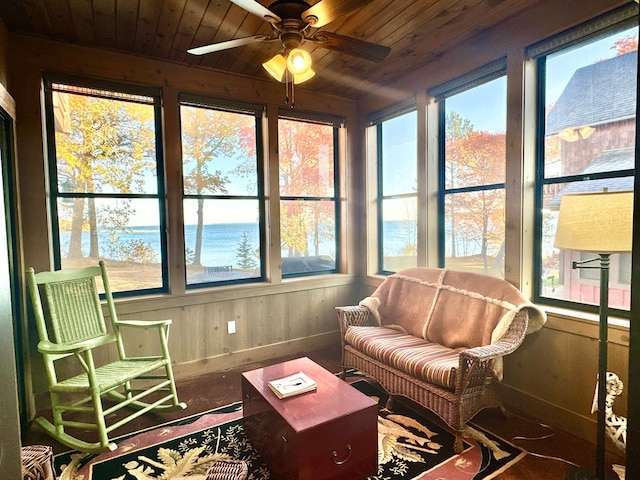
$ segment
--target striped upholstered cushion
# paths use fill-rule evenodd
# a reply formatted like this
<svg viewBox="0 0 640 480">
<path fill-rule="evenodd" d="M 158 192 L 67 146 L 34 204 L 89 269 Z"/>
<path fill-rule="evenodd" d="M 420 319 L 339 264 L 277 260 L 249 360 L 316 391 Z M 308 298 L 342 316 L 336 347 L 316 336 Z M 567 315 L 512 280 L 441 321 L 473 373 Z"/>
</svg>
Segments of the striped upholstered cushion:
<svg viewBox="0 0 640 480">
<path fill-rule="evenodd" d="M 346 343 L 374 358 L 429 383 L 438 385 L 448 388 L 454 388 L 456 372 L 459 362 L 459 353 L 463 348 L 453 349 L 424 340 L 386 327 L 358 326 L 352 326 L 347 329 L 345 336 Z"/>
</svg>

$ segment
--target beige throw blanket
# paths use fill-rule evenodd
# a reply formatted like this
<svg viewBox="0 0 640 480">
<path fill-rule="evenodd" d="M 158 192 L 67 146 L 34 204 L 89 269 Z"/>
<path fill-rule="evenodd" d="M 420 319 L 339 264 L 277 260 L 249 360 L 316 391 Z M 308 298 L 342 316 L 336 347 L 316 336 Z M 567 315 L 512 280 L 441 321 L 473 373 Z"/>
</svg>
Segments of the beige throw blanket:
<svg viewBox="0 0 640 480">
<path fill-rule="evenodd" d="M 434 268 L 411 268 L 387 277 L 371 296 L 359 303 L 368 308 L 381 325 L 398 329 L 413 335 L 451 348 L 484 346 L 498 341 L 506 332 L 516 314 L 526 308 L 529 314 L 528 334 L 538 330 L 546 323 L 546 314 L 526 299 L 518 289 L 505 280 L 487 275 Z"/>
</svg>

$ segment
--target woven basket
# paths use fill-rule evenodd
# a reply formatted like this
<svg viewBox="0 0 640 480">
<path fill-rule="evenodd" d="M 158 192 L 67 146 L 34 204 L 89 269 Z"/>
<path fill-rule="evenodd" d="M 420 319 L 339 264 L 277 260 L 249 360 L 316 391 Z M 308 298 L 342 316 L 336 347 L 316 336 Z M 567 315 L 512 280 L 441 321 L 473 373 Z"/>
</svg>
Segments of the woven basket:
<svg viewBox="0 0 640 480">
<path fill-rule="evenodd" d="M 216 461 L 208 470 L 206 476 L 206 480 L 243 480 L 247 479 L 248 469 L 247 463 L 243 461 L 224 460 Z"/>
<path fill-rule="evenodd" d="M 53 469 L 53 455 L 51 446 L 39 445 L 26 446 L 21 448 L 22 470 L 23 480 L 55 480 Z"/>
</svg>

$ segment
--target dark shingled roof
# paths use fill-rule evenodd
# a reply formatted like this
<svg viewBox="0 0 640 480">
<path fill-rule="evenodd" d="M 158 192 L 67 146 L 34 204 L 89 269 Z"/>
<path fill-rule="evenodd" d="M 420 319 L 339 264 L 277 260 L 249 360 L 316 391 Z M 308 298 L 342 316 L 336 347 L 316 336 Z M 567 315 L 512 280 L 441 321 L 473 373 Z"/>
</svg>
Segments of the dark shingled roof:
<svg viewBox="0 0 640 480">
<path fill-rule="evenodd" d="M 576 70 L 556 103 L 549 112 L 546 122 L 546 135 L 553 135 L 566 128 L 575 128 L 587 125 L 592 126 L 628 118 L 633 118 L 635 114 L 637 63 L 637 50 L 632 52 L 595 63 Z M 600 94 L 600 90 L 605 87 L 609 87 L 606 95 Z"/>
<path fill-rule="evenodd" d="M 569 183 L 555 196 L 549 202 L 547 206 L 551 209 L 558 209 L 563 195 L 568 194 L 585 193 L 602 191 L 606 188 L 610 191 L 628 191 L 633 190 L 634 184 L 634 179 L 632 175 L 628 177 L 601 179 L 586 181 L 578 181 Z M 634 168 L 634 148 L 630 147 L 605 151 L 588 166 L 581 174 L 584 174 L 632 169 Z"/>
</svg>

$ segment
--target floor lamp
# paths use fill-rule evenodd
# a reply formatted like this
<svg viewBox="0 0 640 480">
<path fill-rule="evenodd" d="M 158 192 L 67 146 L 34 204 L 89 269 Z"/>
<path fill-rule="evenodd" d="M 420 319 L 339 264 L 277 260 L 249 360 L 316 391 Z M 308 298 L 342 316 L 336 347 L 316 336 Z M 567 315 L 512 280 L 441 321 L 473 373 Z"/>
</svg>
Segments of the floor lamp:
<svg viewBox="0 0 640 480">
<path fill-rule="evenodd" d="M 600 270 L 599 342 L 598 365 L 598 406 L 596 441 L 596 469 L 573 469 L 566 474 L 566 480 L 587 480 L 594 479 L 601 480 L 617 478 L 605 471 L 605 408 L 607 360 L 609 264 L 611 253 L 631 252 L 632 234 L 633 192 L 610 192 L 606 191 L 595 193 L 567 194 L 562 197 L 558 220 L 554 246 L 560 249 L 595 253 L 599 256 L 589 260 L 571 263 L 573 268 L 594 268 Z"/>
</svg>

